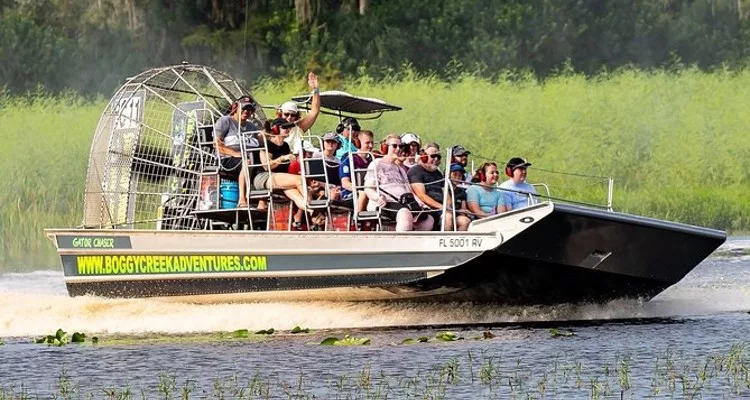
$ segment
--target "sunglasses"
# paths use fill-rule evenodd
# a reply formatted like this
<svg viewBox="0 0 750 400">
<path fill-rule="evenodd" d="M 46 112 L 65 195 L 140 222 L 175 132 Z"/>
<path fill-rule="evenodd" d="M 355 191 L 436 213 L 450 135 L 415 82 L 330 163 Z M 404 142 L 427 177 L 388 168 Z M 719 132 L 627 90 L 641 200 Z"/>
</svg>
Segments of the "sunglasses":
<svg viewBox="0 0 750 400">
<path fill-rule="evenodd" d="M 442 160 L 440 159 L 442 159 L 442 155 L 440 154 L 432 154 L 428 156 L 432 159 Z"/>
<path fill-rule="evenodd" d="M 282 115 L 285 117 L 296 117 L 294 118 L 298 117 L 298 114 L 296 113 L 283 113 Z"/>
</svg>

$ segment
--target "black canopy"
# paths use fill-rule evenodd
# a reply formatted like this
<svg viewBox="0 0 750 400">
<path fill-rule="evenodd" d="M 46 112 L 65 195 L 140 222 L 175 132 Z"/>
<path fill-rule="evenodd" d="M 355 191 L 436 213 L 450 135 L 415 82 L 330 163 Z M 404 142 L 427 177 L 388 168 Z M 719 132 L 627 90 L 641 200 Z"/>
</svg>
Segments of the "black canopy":
<svg viewBox="0 0 750 400">
<path fill-rule="evenodd" d="M 401 107 L 387 103 L 379 99 L 355 96 L 342 91 L 326 91 L 320 93 L 321 103 L 321 107 L 329 110 L 338 111 L 351 114 L 365 114 L 389 111 L 398 111 L 402 109 Z M 292 98 L 293 101 L 300 103 L 311 103 L 312 99 L 312 95 L 300 95 Z"/>
</svg>

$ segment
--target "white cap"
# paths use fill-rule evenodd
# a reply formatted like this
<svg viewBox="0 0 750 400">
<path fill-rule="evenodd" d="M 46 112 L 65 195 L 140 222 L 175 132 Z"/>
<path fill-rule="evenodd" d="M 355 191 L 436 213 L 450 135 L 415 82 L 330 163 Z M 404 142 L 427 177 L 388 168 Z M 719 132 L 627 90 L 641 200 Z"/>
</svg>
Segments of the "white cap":
<svg viewBox="0 0 750 400">
<path fill-rule="evenodd" d="M 415 142 L 419 144 L 421 144 L 419 137 L 415 134 L 413 133 L 404 133 L 401 137 L 401 142 L 404 144 L 410 144 Z"/>
<path fill-rule="evenodd" d="M 282 104 L 281 105 L 278 109 L 283 112 L 293 112 L 299 114 L 299 110 L 298 106 L 295 102 L 291 101 L 287 101 Z"/>
<path fill-rule="evenodd" d="M 300 143 L 301 143 L 303 151 L 308 152 L 312 152 L 310 153 L 316 154 L 320 152 L 320 150 L 313 145 L 310 141 L 304 140 L 300 140 L 302 141 L 296 141 L 292 150 L 293 154 L 298 154 L 299 152 L 299 147 Z"/>
</svg>

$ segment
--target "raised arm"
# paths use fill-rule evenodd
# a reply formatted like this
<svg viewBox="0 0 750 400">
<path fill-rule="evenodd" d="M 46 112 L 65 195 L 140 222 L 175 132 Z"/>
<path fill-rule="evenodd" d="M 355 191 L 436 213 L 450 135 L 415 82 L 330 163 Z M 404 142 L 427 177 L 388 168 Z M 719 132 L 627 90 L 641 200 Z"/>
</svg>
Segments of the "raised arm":
<svg viewBox="0 0 750 400">
<path fill-rule="evenodd" d="M 318 79 L 316 75 L 311 71 L 308 75 L 308 83 L 313 92 L 311 110 L 307 113 L 305 117 L 296 124 L 302 131 L 306 131 L 312 127 L 316 120 L 319 114 L 320 110 L 320 99 L 318 83 Z"/>
</svg>

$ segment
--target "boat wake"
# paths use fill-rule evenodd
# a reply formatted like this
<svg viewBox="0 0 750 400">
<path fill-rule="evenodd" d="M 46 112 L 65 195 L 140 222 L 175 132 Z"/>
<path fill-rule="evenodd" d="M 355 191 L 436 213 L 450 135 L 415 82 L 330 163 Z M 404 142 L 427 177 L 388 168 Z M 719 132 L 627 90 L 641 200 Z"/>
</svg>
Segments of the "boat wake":
<svg viewBox="0 0 750 400">
<path fill-rule="evenodd" d="M 0 275 L 0 337 L 21 337 L 48 334 L 58 329 L 101 334 L 180 333 L 229 331 L 246 328 L 287 330 L 297 325 L 314 329 L 395 327 L 423 325 L 427 326 L 450 325 L 503 324 L 552 321 L 609 320 L 656 318 L 690 316 L 750 310 L 750 275 L 746 272 L 750 256 L 710 258 L 684 280 L 648 302 L 631 299 L 620 299 L 601 304 L 586 304 L 524 307 L 466 304 L 434 304 L 419 302 L 317 302 L 189 303 L 166 299 L 112 299 L 88 296 L 69 298 L 64 287 L 62 273 L 41 271 Z"/>
</svg>

